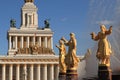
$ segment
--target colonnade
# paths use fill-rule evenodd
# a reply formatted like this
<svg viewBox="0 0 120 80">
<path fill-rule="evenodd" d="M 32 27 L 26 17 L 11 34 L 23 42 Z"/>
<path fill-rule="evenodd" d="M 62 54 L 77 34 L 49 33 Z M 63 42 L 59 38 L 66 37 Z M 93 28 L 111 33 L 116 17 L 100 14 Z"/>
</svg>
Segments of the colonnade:
<svg viewBox="0 0 120 80">
<path fill-rule="evenodd" d="M 0 67 L 1 71 L 1 75 L 0 75 L 2 79 L 0 79 L 1 80 L 58 80 L 59 67 L 58 64 L 8 64 L 10 65 L 6 64 L 1 64 L 1 69 Z"/>
<path fill-rule="evenodd" d="M 20 48 L 24 48 L 24 47 L 28 48 L 32 45 L 33 45 L 37 44 L 38 46 L 48 48 L 53 49 L 53 38 L 50 36 L 44 36 L 46 37 L 42 36 L 9 36 L 9 50 L 14 49 L 18 50 L 16 49 Z"/>
</svg>

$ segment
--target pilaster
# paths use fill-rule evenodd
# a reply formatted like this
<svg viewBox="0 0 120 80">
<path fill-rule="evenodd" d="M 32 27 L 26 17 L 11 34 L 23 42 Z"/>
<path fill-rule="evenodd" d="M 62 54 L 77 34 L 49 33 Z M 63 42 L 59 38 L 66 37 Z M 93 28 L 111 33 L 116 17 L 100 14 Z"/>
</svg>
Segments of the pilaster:
<svg viewBox="0 0 120 80">
<path fill-rule="evenodd" d="M 4 63 L 2 66 L 2 80 L 6 80 L 6 65 Z"/>
<path fill-rule="evenodd" d="M 59 70 L 59 65 L 57 63 L 55 66 L 55 72 L 54 70 L 55 74 L 54 72 L 55 75 L 54 76 L 55 80 L 58 80 L 58 76 Z"/>
<path fill-rule="evenodd" d="M 9 36 L 9 50 L 11 50 L 11 36 Z"/>
<path fill-rule="evenodd" d="M 54 65 L 52 63 L 50 66 L 50 80 L 54 80 Z"/>
<path fill-rule="evenodd" d="M 33 79 L 34 74 L 33 76 L 34 70 L 33 72 L 34 68 L 33 69 L 34 65 L 32 63 L 30 66 L 30 80 L 34 80 Z"/>
<path fill-rule="evenodd" d="M 27 66 L 28 65 L 24 64 L 23 69 L 23 80 L 27 80 Z"/>
<path fill-rule="evenodd" d="M 43 71 L 43 80 L 47 80 L 47 64 L 44 64 Z"/>
<path fill-rule="evenodd" d="M 14 65 L 10 64 L 9 69 L 9 80 L 13 80 L 13 66 Z"/>
<path fill-rule="evenodd" d="M 30 40 L 30 37 L 28 35 L 27 40 L 27 45 L 29 49 Z"/>
<path fill-rule="evenodd" d="M 23 36 L 21 36 L 21 48 L 23 48 Z"/>
<path fill-rule="evenodd" d="M 51 49 L 53 49 L 53 37 L 51 37 Z"/>
<path fill-rule="evenodd" d="M 41 48 L 41 37 L 39 37 L 39 44 Z"/>
<path fill-rule="evenodd" d="M 17 35 L 15 38 L 15 42 L 16 46 L 15 47 L 17 51 L 17 49 L 18 39 Z"/>
<path fill-rule="evenodd" d="M 47 38 L 47 37 L 45 37 L 45 46 L 47 49 L 47 43 L 48 45 Z"/>
<path fill-rule="evenodd" d="M 18 63 L 16 66 L 16 80 L 20 80 L 20 65 Z"/>
<path fill-rule="evenodd" d="M 40 71 L 41 67 L 39 63 L 37 66 L 37 80 L 41 80 L 41 73 L 40 75 L 41 69 Z"/>
</svg>

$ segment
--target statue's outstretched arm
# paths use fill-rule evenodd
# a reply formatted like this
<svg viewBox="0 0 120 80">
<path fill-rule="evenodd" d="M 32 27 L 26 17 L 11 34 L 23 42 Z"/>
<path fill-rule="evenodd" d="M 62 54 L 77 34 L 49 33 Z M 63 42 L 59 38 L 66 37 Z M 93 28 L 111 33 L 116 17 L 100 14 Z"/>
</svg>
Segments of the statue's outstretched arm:
<svg viewBox="0 0 120 80">
<path fill-rule="evenodd" d="M 54 45 L 59 49 L 61 48 L 57 45 Z"/>
<path fill-rule="evenodd" d="M 68 41 L 63 37 L 60 39 L 63 40 L 66 44 Z"/>
<path fill-rule="evenodd" d="M 110 26 L 108 31 L 104 32 L 108 35 L 112 33 L 112 26 Z"/>
<path fill-rule="evenodd" d="M 96 41 L 99 40 L 99 32 L 97 35 L 93 32 L 90 34 L 92 39 Z"/>
<path fill-rule="evenodd" d="M 59 49 L 62 50 L 63 48 L 63 46 L 54 45 Z"/>
<path fill-rule="evenodd" d="M 63 37 L 60 39 L 63 40 L 65 45 L 68 46 L 69 41 L 67 40 Z"/>
</svg>

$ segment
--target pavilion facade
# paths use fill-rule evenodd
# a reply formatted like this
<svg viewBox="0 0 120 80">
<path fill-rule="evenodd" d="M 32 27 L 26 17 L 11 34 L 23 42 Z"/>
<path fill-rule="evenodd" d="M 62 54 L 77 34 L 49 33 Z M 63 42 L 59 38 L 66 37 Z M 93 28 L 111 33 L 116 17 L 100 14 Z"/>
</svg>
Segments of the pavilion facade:
<svg viewBox="0 0 120 80">
<path fill-rule="evenodd" d="M 35 6 L 34 1 L 35 0 L 25 0 L 25 2 L 22 8 L 21 13 L 21 25 L 19 29 L 17 27 L 16 29 L 15 20 L 11 20 L 10 31 L 9 29 L 7 37 L 8 41 L 8 51 L 7 56 L 0 56 L 0 80 L 58 80 L 59 66 L 59 60 L 57 54 L 56 56 L 53 50 L 53 33 L 48 24 L 47 27 L 41 28 L 39 28 L 38 23 L 38 16 L 37 12 L 38 8 Z"/>
</svg>

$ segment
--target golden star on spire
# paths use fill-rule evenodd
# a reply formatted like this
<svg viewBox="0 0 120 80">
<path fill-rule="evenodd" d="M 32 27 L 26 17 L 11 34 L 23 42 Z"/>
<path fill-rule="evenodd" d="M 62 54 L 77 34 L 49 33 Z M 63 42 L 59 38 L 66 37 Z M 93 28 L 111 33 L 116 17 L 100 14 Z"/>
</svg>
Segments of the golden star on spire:
<svg viewBox="0 0 120 80">
<path fill-rule="evenodd" d="M 28 2 L 34 3 L 33 2 L 35 1 L 33 0 L 24 0 L 26 4 Z"/>
</svg>

